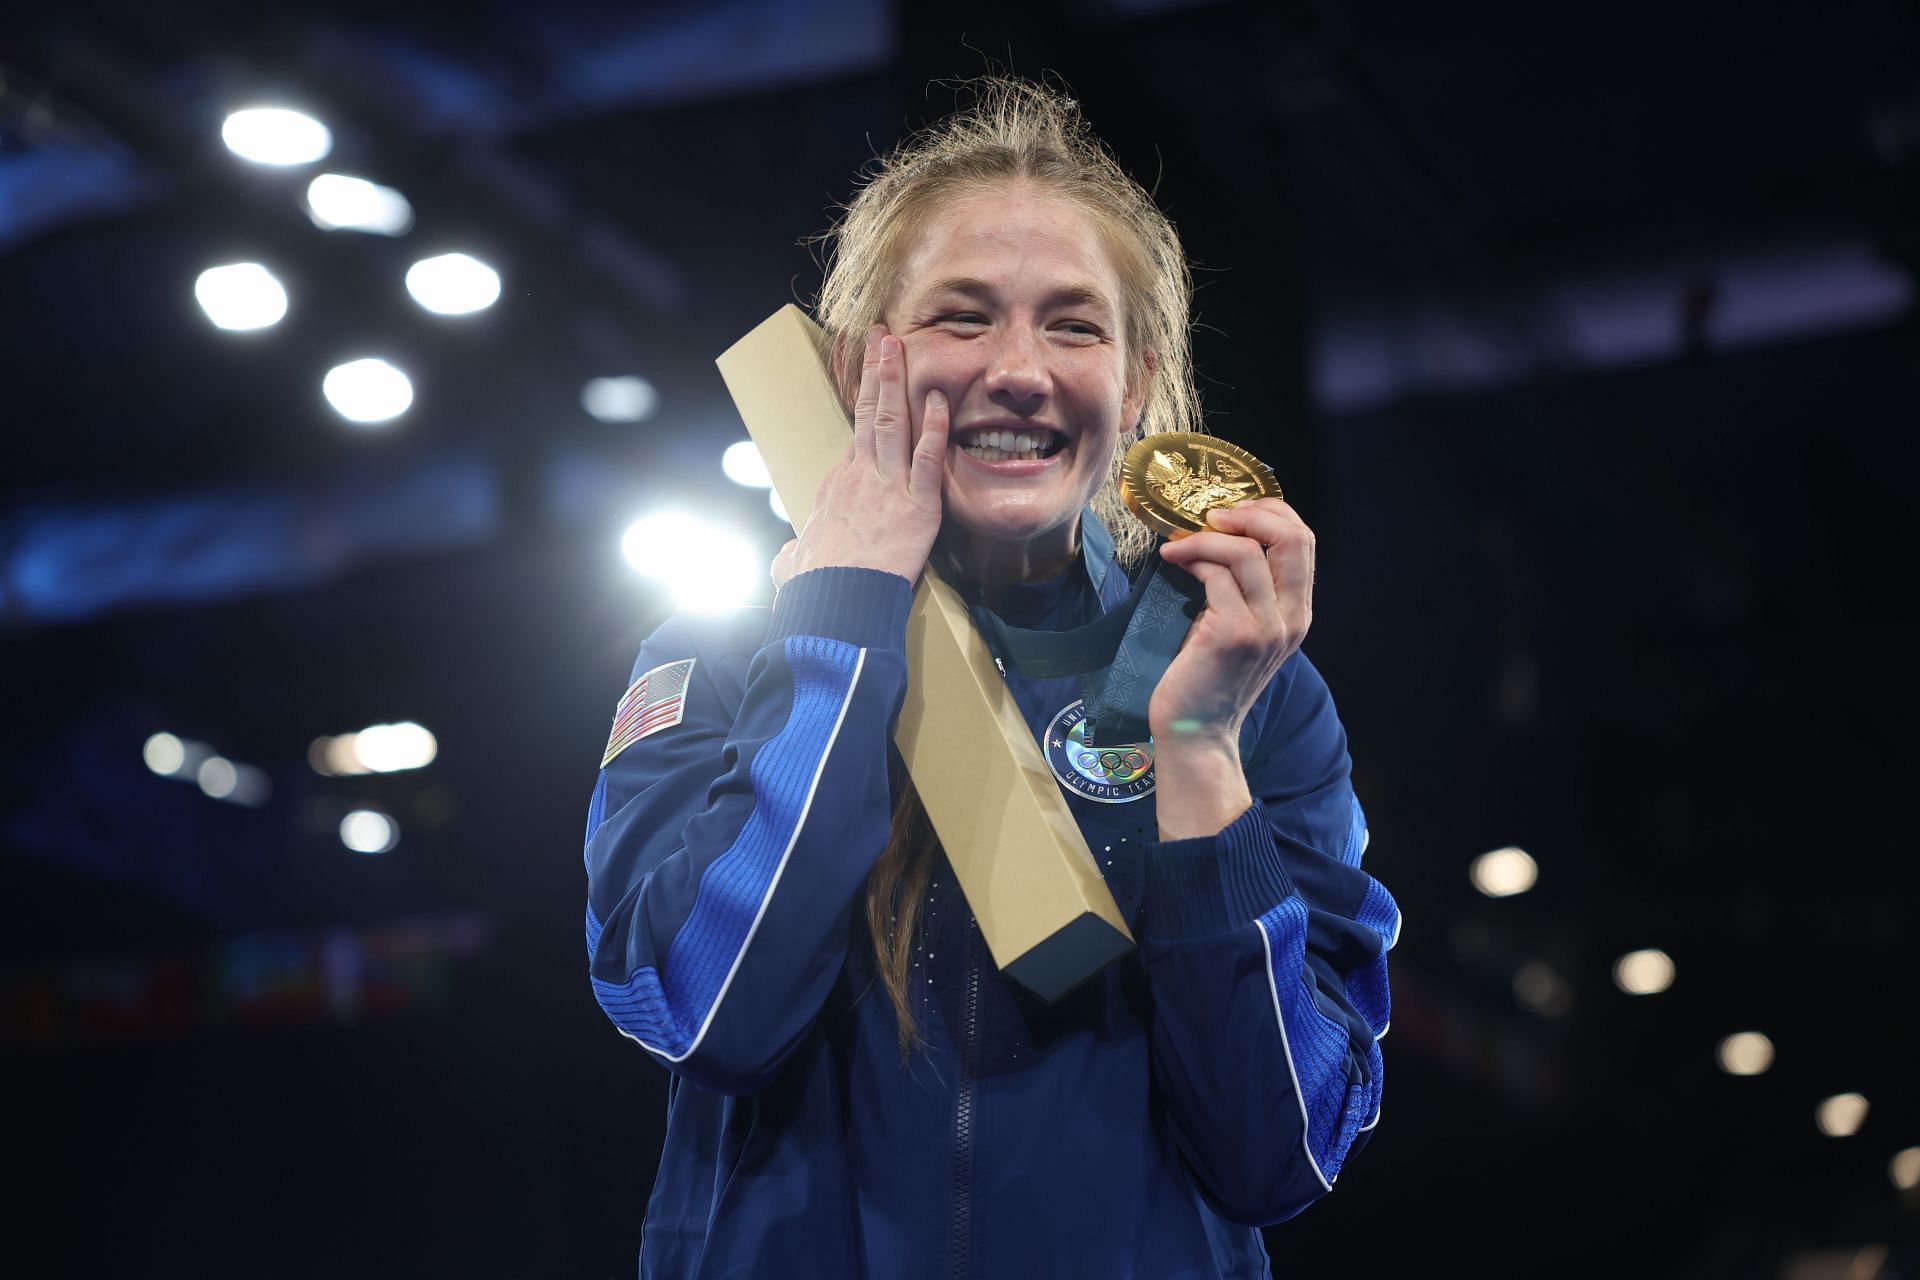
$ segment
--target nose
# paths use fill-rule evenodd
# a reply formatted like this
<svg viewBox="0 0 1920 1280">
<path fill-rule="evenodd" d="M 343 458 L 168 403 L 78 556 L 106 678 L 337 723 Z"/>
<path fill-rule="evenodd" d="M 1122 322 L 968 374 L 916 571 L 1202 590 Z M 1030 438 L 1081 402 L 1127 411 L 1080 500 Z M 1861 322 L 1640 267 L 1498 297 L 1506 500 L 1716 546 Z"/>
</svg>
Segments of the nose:
<svg viewBox="0 0 1920 1280">
<path fill-rule="evenodd" d="M 1051 392 L 1051 376 L 1047 361 L 1047 353 L 1041 336 L 1027 325 L 1012 324 L 1002 327 L 995 337 L 986 382 L 986 389 L 995 403 L 1016 412 L 1029 413 L 1037 412 Z"/>
</svg>

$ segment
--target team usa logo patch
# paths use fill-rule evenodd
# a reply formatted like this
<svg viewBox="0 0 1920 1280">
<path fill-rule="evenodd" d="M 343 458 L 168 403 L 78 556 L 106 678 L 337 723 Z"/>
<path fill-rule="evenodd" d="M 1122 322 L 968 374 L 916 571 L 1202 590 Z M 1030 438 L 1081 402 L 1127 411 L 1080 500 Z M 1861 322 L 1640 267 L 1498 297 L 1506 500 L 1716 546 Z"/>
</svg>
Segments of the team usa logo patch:
<svg viewBox="0 0 1920 1280">
<path fill-rule="evenodd" d="M 640 676 L 624 694 L 617 709 L 607 747 L 600 766 L 604 768 L 630 746 L 652 733 L 679 724 L 684 716 L 686 687 L 695 659 L 689 658 L 657 667 Z"/>
<path fill-rule="evenodd" d="M 1063 708 L 1051 721 L 1042 744 L 1048 763 L 1062 785 L 1088 799 L 1104 803 L 1123 803 L 1137 800 L 1155 790 L 1152 741 L 1095 748 L 1085 742 L 1087 723 L 1082 700 L 1077 700 Z"/>
</svg>

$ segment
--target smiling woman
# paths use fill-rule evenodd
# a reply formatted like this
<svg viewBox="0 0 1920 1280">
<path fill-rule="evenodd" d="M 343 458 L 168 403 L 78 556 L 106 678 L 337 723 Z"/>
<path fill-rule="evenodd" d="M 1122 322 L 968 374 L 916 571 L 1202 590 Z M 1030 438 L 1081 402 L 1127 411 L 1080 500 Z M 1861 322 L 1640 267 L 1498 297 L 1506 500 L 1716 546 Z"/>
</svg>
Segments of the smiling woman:
<svg viewBox="0 0 1920 1280">
<path fill-rule="evenodd" d="M 1378 1120 L 1388 1000 L 1385 955 L 1400 927 L 1392 896 L 1359 867 L 1366 833 L 1328 688 L 1299 649 L 1311 617 L 1313 534 L 1278 497 L 1211 512 L 1209 526 L 1161 547 L 1124 513 L 1114 487 L 1123 448 L 1142 433 L 1197 427 L 1188 353 L 1190 275 L 1171 225 L 1087 132 L 1072 101 L 1030 83 L 981 83 L 974 106 L 905 144 L 861 189 L 832 235 L 818 313 L 854 433 L 801 534 L 777 559 L 775 609 L 670 619 L 646 643 L 620 705 L 589 809 L 587 939 L 593 989 L 612 1021 L 679 1079 L 645 1228 L 641 1273 L 654 1276 L 1266 1276 L 1262 1225 L 1290 1217 L 1327 1190 Z M 906 687 L 905 632 L 913 580 L 937 571 L 1005 627 L 1068 632 L 1123 606 L 1133 565 L 1152 573 L 1163 560 L 1199 581 L 1206 605 L 1150 694 L 1147 741 L 1092 749 L 1079 681 L 1005 666 L 1007 682 L 1140 946 L 1053 1005 L 1034 1000 L 995 970 L 889 738 Z"/>
</svg>

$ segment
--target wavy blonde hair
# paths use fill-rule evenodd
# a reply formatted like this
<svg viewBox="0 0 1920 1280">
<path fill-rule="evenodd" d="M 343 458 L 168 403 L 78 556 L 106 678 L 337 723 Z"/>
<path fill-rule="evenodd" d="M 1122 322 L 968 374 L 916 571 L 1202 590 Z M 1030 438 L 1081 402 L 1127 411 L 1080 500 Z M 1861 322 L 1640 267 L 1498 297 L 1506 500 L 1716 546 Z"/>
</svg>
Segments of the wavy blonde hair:
<svg viewBox="0 0 1920 1280">
<path fill-rule="evenodd" d="M 827 354 L 858 351 L 868 328 L 882 320 L 900 285 L 906 260 L 939 208 L 968 195 L 1018 182 L 1030 184 L 1079 207 L 1099 233 L 1119 278 L 1128 385 L 1146 389 L 1141 420 L 1123 428 L 1092 508 L 1112 533 L 1120 561 L 1135 566 L 1152 548 L 1151 533 L 1125 510 L 1116 485 L 1125 450 L 1144 434 L 1203 430 L 1191 359 L 1192 274 L 1177 234 L 1148 191 L 1126 173 L 1091 131 L 1073 98 L 1050 87 L 1014 77 L 988 76 L 962 84 L 965 105 L 867 166 L 856 194 L 830 229 L 815 239 L 826 247 L 823 284 L 815 308 Z M 903 1060 L 922 1042 L 906 994 L 914 940 L 938 845 L 916 793 L 909 783 L 901 788 L 885 848 L 866 881 L 865 909 L 879 974 L 899 1022 Z M 857 392 L 859 361 L 835 359 L 843 400 L 851 405 Z"/>
</svg>

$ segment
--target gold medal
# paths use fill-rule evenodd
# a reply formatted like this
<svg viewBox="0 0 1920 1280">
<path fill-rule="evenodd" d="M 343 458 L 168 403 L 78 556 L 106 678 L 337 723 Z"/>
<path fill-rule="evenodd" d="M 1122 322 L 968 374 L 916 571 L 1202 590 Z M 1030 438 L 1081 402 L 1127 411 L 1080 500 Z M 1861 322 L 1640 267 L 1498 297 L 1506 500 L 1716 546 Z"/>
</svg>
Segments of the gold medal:
<svg viewBox="0 0 1920 1280">
<path fill-rule="evenodd" d="M 1130 509 L 1153 530 L 1175 540 L 1207 527 L 1207 511 L 1262 497 L 1284 496 L 1270 468 L 1237 445 L 1199 433 L 1162 433 L 1147 436 L 1128 449 L 1122 465 L 1118 491 Z"/>
</svg>

